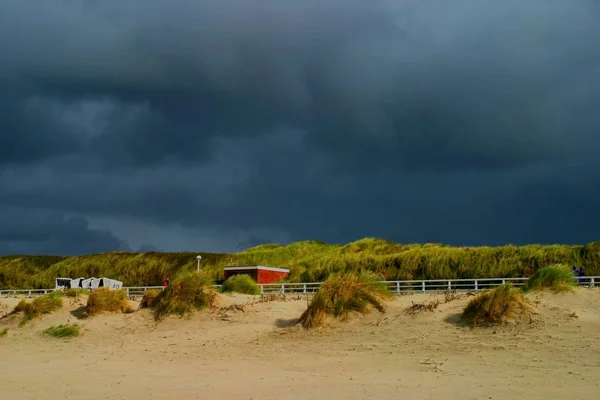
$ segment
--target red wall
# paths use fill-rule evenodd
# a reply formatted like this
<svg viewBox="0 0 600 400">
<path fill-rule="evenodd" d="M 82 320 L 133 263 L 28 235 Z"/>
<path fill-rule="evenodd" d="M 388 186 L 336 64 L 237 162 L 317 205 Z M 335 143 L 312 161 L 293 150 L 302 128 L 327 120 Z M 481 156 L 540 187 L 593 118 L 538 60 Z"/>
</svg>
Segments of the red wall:
<svg viewBox="0 0 600 400">
<path fill-rule="evenodd" d="M 240 274 L 245 274 L 249 275 L 259 284 L 273 283 L 283 279 L 287 277 L 288 273 L 284 272 L 265 270 L 229 270 L 224 272 L 224 277 L 225 281 L 229 276 Z"/>
<path fill-rule="evenodd" d="M 257 283 L 262 284 L 269 283 L 273 283 L 283 279 L 287 277 L 288 273 L 284 272 L 265 270 L 259 270 L 258 273 L 258 278 Z"/>
</svg>

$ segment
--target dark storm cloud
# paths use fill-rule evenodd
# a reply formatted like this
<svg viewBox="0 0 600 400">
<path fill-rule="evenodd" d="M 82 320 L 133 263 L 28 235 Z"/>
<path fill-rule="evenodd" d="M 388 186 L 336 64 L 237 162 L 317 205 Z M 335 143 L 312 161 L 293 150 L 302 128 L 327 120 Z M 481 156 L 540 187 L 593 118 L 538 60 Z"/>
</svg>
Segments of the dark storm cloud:
<svg viewBox="0 0 600 400">
<path fill-rule="evenodd" d="M 566 240 L 574 236 L 557 229 L 551 235 L 543 222 L 550 209 L 579 205 L 576 195 L 559 200 L 538 194 L 552 189 L 536 189 L 535 182 L 544 180 L 546 187 L 562 188 L 568 177 L 556 177 L 564 166 L 578 159 L 580 172 L 596 167 L 595 149 L 599 148 L 600 66 L 600 10 L 596 1 L 512 1 L 254 1 L 181 1 L 174 4 L 159 1 L 30 3 L 8 0 L 0 5 L 0 82 L 0 206 L 37 208 L 108 218 L 136 218 L 149 223 L 239 229 L 265 228 L 289 233 L 293 237 L 345 241 L 366 235 L 383 236 L 402 241 L 443 241 L 455 243 Z M 571 228 L 586 220 L 580 213 L 568 213 Z M 594 200 L 600 197 L 592 188 L 579 196 Z M 249 232 L 240 242 L 254 243 L 259 235 Z"/>
<path fill-rule="evenodd" d="M 26 253 L 61 255 L 71 255 L 86 254 L 92 252 L 105 252 L 117 250 L 131 250 L 128 246 L 109 232 L 90 229 L 86 220 L 79 217 L 68 217 L 59 213 L 33 209 L 34 208 L 25 209 L 17 207 L 2 207 L 0 211 L 2 222 L 0 226 L 0 254 L 22 254 Z"/>
</svg>

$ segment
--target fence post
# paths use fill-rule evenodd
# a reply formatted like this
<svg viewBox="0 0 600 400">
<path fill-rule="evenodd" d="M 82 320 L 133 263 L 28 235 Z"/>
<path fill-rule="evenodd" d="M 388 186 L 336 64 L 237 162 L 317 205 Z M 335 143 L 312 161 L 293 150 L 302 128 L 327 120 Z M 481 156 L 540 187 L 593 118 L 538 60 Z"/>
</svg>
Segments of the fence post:
<svg viewBox="0 0 600 400">
<path fill-rule="evenodd" d="M 422 292 L 425 292 L 426 290 L 426 286 L 425 281 L 421 281 L 421 288 Z"/>
<path fill-rule="evenodd" d="M 451 291 L 451 280 L 448 280 L 447 290 L 450 291 Z"/>
<path fill-rule="evenodd" d="M 305 282 L 303 285 L 303 293 L 306 294 L 307 292 L 307 285 Z"/>
<path fill-rule="evenodd" d="M 502 285 L 506 284 L 506 279 L 502 279 Z"/>
<path fill-rule="evenodd" d="M 126 295 L 129 299 L 130 296 L 129 287 L 126 287 Z"/>
<path fill-rule="evenodd" d="M 397 280 L 395 285 L 396 291 L 395 289 L 396 293 L 400 293 L 400 282 L 398 281 Z"/>
<path fill-rule="evenodd" d="M 285 294 L 285 284 L 282 283 L 281 286 L 281 294 Z"/>
<path fill-rule="evenodd" d="M 596 278 L 592 277 L 590 279 L 590 287 L 593 288 L 595 287 L 595 279 Z"/>
<path fill-rule="evenodd" d="M 476 279 L 475 278 L 474 285 L 475 283 L 474 287 L 475 291 L 478 291 L 478 280 Z"/>
<path fill-rule="evenodd" d="M 262 284 L 258 286 L 260 286 L 260 293 L 263 294 L 264 294 L 263 285 Z"/>
</svg>

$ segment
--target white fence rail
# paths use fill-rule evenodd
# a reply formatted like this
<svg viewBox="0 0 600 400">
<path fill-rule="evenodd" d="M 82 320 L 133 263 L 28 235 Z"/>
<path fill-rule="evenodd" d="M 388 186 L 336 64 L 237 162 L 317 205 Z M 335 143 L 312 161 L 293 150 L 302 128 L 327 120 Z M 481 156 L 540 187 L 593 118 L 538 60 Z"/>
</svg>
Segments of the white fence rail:
<svg viewBox="0 0 600 400">
<path fill-rule="evenodd" d="M 477 291 L 489 289 L 509 282 L 516 287 L 524 286 L 529 278 L 483 278 L 481 279 L 453 279 L 385 281 L 390 291 L 396 294 L 404 294 L 424 292 L 433 293 L 451 291 Z M 259 286 L 262 294 L 305 294 L 316 293 L 323 282 L 314 283 L 282 283 L 260 284 Z M 53 292 L 55 289 L 21 289 L 19 290 L 0 290 L 0 296 L 24 296 L 31 297 Z M 129 298 L 135 298 L 142 297 L 149 289 L 165 289 L 161 286 L 149 286 L 145 287 L 123 287 Z M 600 286 L 600 276 L 577 277 L 580 285 L 591 288 Z M 220 284 L 214 287 L 219 288 Z"/>
</svg>

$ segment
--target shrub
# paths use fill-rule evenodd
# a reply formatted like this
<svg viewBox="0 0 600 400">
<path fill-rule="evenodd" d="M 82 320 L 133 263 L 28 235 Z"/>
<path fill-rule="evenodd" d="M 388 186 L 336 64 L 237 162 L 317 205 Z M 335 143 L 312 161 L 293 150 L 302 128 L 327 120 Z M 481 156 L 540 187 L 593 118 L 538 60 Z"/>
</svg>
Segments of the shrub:
<svg viewBox="0 0 600 400">
<path fill-rule="evenodd" d="M 328 314 L 338 318 L 344 319 L 352 312 L 368 313 L 373 307 L 380 312 L 385 312 L 383 302 L 392 296 L 384 283 L 380 282 L 377 275 L 366 272 L 342 275 L 334 274 L 325 281 L 313 298 L 306 311 L 301 315 L 299 322 L 306 328 L 313 328 L 322 324 Z"/>
<path fill-rule="evenodd" d="M 123 290 L 111 290 L 104 287 L 93 290 L 89 295 L 84 313 L 85 317 L 90 316 L 103 312 L 121 312 L 126 313 L 132 311 L 126 299 L 126 292 Z"/>
<path fill-rule="evenodd" d="M 576 284 L 575 276 L 569 266 L 560 264 L 556 264 L 539 269 L 528 281 L 527 284 L 526 289 L 533 290 L 537 290 L 550 289 L 555 292 L 560 292 L 572 290 Z"/>
<path fill-rule="evenodd" d="M 140 304 L 140 308 L 153 308 L 155 305 L 158 297 L 162 292 L 164 290 L 158 289 L 150 289 L 145 292 Z"/>
<path fill-rule="evenodd" d="M 256 295 L 260 294 L 260 290 L 256 282 L 252 278 L 252 277 L 246 274 L 240 274 L 238 275 L 234 275 L 230 277 L 222 284 L 221 291 L 224 292 L 233 292 L 252 295 Z"/>
<path fill-rule="evenodd" d="M 9 329 L 7 328 L 3 328 L 5 329 L 0 330 L 0 337 L 2 337 L 7 336 Z"/>
<path fill-rule="evenodd" d="M 58 290 L 35 298 L 33 301 L 29 302 L 24 299 L 19 302 L 12 313 L 23 312 L 23 317 L 19 325 L 23 325 L 35 318 L 37 318 L 43 315 L 55 312 L 63 306 L 62 298 L 64 294 Z"/>
<path fill-rule="evenodd" d="M 52 326 L 43 331 L 44 334 L 58 338 L 63 338 L 74 337 L 79 336 L 80 332 L 80 325 L 76 324 L 62 324 L 57 326 Z"/>
<path fill-rule="evenodd" d="M 206 307 L 214 304 L 215 293 L 206 287 L 207 280 L 205 276 L 194 273 L 187 273 L 178 277 L 156 297 L 154 307 L 155 320 L 160 320 L 169 315 L 177 315 L 180 317 L 191 314 L 193 311 L 200 310 Z"/>
<path fill-rule="evenodd" d="M 491 290 L 480 293 L 473 298 L 464 309 L 461 319 L 468 322 L 472 322 L 474 327 L 482 323 L 487 324 L 502 323 L 527 313 L 532 313 L 533 309 L 524 296 L 521 290 L 513 287 L 509 284 L 505 284 Z"/>
</svg>

